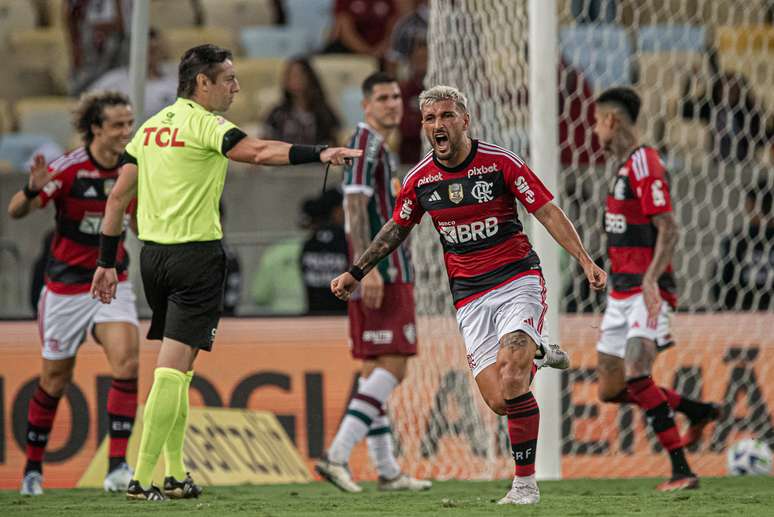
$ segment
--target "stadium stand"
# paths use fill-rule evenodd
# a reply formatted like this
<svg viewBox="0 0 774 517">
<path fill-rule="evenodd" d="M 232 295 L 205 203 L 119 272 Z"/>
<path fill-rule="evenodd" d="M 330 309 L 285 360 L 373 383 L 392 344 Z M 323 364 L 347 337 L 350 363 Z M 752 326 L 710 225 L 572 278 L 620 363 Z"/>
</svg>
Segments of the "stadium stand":
<svg viewBox="0 0 774 517">
<path fill-rule="evenodd" d="M 272 27 L 257 26 L 243 28 L 240 32 L 240 41 L 247 57 L 255 58 L 288 58 L 299 54 L 303 54 L 310 50 L 306 38 L 305 32 L 299 28 Z"/>
<path fill-rule="evenodd" d="M 67 97 L 28 97 L 18 101 L 15 107 L 18 118 L 18 124 L 20 132 L 38 134 L 44 134 L 49 136 L 66 150 L 72 148 L 74 133 L 72 126 L 72 111 L 76 103 L 74 99 Z"/>
<path fill-rule="evenodd" d="M 204 12 L 206 25 L 224 27 L 235 31 L 245 26 L 270 25 L 274 23 L 276 15 L 271 0 L 201 0 Z"/>
<path fill-rule="evenodd" d="M 565 49 L 573 49 L 573 52 L 566 52 L 562 54 L 566 61 L 584 73 L 585 77 L 590 81 L 595 91 L 600 91 L 613 85 L 626 85 L 632 83 L 631 66 L 632 45 L 625 29 L 614 24 L 598 25 L 564 27 L 560 29 L 560 46 Z"/>
</svg>

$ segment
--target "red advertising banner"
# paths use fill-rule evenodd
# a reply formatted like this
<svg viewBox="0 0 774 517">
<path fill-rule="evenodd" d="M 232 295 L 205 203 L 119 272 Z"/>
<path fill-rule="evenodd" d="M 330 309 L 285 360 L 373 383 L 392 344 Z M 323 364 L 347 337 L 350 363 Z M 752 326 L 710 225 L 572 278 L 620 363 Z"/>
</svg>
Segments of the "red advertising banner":
<svg viewBox="0 0 774 517">
<path fill-rule="evenodd" d="M 284 319 L 225 319 L 221 323 L 213 353 L 198 356 L 191 398 L 193 405 L 269 410 L 276 415 L 310 468 L 333 438 L 356 379 L 358 364 L 350 358 L 347 346 L 347 324 L 345 318 L 288 318 Z M 446 319 L 419 320 L 420 353 L 411 363 L 407 378 L 389 402 L 402 466 L 417 476 L 440 478 L 487 478 L 511 476 L 512 468 L 505 426 L 485 409 L 467 365 L 463 346 L 453 321 Z M 654 376 L 657 382 L 711 400 L 725 402 L 729 410 L 724 420 L 708 429 L 705 440 L 688 455 L 699 475 L 724 475 L 726 446 L 741 437 L 753 435 L 774 443 L 771 413 L 774 403 L 774 321 L 770 313 L 753 314 L 677 315 L 673 331 L 679 345 L 659 355 Z M 561 419 L 563 477 L 666 476 L 668 464 L 637 408 L 599 403 L 596 393 L 595 348 L 599 315 L 562 317 L 562 343 L 572 356 L 572 368 L 562 374 Z M 107 429 L 105 406 L 111 373 L 100 347 L 89 341 L 79 351 L 73 385 L 60 405 L 46 458 L 45 485 L 49 488 L 74 486 L 86 469 Z M 33 322 L 2 322 L 0 332 L 0 488 L 17 488 L 24 465 L 23 451 L 28 399 L 32 395 L 40 366 L 37 328 Z M 144 342 L 141 348 L 140 398 L 142 403 L 150 387 L 158 343 Z M 374 478 L 364 445 L 355 448 L 350 467 L 357 478 Z"/>
</svg>

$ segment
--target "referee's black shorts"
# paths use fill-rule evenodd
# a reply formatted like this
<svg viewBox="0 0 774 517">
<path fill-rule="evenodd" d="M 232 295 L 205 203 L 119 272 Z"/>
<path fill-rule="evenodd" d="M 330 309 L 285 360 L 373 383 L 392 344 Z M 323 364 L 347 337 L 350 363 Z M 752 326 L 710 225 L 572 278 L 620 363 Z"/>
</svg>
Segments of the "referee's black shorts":
<svg viewBox="0 0 774 517">
<path fill-rule="evenodd" d="M 211 351 L 222 309 L 226 271 L 226 256 L 220 241 L 195 242 L 169 245 L 146 242 L 142 249 L 140 259 L 141 272 L 146 298 L 152 311 L 152 319 L 147 338 L 153 340 L 160 340 L 166 337 L 179 341 L 194 348 Z"/>
</svg>

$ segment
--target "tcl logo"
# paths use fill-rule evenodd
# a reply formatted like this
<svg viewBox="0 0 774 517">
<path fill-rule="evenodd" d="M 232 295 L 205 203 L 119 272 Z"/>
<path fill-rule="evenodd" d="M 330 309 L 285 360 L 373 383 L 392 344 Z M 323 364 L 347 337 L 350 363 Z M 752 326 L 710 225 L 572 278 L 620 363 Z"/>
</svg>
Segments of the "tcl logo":
<svg viewBox="0 0 774 517">
<path fill-rule="evenodd" d="M 517 191 L 524 195 L 525 199 L 529 205 L 535 202 L 535 197 L 534 193 L 531 189 L 527 181 L 523 176 L 520 176 L 516 179 L 515 184 Z"/>
<path fill-rule="evenodd" d="M 625 232 L 627 228 L 626 220 L 624 215 L 620 214 L 605 213 L 605 231 L 609 233 L 617 234 L 621 234 Z"/>
<path fill-rule="evenodd" d="M 469 224 L 451 225 L 440 226 L 439 230 L 447 242 L 454 244 L 467 243 L 465 242 L 481 240 L 494 236 L 498 230 L 498 221 L 496 217 L 489 217 L 482 221 L 476 221 Z"/>
<path fill-rule="evenodd" d="M 178 139 L 178 134 L 179 128 L 172 129 L 168 127 L 164 127 L 160 128 L 156 127 L 146 127 L 143 131 L 145 134 L 145 138 L 143 144 L 144 146 L 148 146 L 155 132 L 155 137 L 154 141 L 156 146 L 161 147 L 184 147 L 185 145 L 184 141 Z"/>
</svg>

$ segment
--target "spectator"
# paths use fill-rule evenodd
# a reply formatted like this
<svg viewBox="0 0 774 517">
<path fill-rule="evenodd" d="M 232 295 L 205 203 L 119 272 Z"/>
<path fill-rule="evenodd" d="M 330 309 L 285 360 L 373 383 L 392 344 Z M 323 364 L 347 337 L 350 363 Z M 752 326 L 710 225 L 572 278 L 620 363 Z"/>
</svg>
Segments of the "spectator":
<svg viewBox="0 0 774 517">
<path fill-rule="evenodd" d="M 165 67 L 164 63 L 168 57 L 167 51 L 162 37 L 155 28 L 151 28 L 149 32 L 147 66 L 147 76 L 145 85 L 144 114 L 138 122 L 141 123 L 165 107 L 173 103 L 177 96 L 177 87 L 178 79 L 176 70 Z M 110 70 L 92 84 L 88 89 L 93 90 L 109 90 L 118 91 L 130 95 L 130 81 L 129 70 L 128 66 L 124 66 Z"/>
<path fill-rule="evenodd" d="M 388 64 L 388 71 L 392 76 L 406 77 L 397 68 L 408 68 L 410 76 L 412 65 L 412 55 L 417 46 L 427 47 L 427 34 L 429 23 L 429 6 L 427 0 L 413 0 L 413 11 L 398 20 L 392 32 L 390 46 L 387 54 Z"/>
<path fill-rule="evenodd" d="M 399 15 L 399 11 L 395 0 L 336 0 L 334 11 L 334 23 L 329 43 L 324 50 L 325 53 L 351 53 L 369 55 L 380 60 L 382 66 L 390 44 L 390 35 Z"/>
<path fill-rule="evenodd" d="M 265 122 L 264 133 L 265 138 L 305 144 L 322 143 L 332 145 L 336 143 L 340 122 L 328 103 L 321 82 L 306 58 L 296 58 L 289 61 L 285 69 L 282 84 L 282 102 L 272 109 Z"/>
<path fill-rule="evenodd" d="M 710 125 L 712 139 L 711 155 L 716 159 L 726 163 L 739 163 L 751 158 L 756 148 L 768 144 L 774 135 L 774 127 L 765 127 L 765 119 L 747 81 L 741 74 L 730 72 L 720 72 L 712 83 L 709 94 L 705 93 L 694 98 L 689 97 L 690 77 L 685 78 L 680 110 L 683 118 L 689 119 L 697 118 Z"/>
<path fill-rule="evenodd" d="M 129 36 L 132 7 L 132 0 L 65 0 L 64 5 L 65 24 L 68 31 L 71 52 L 72 72 L 70 94 L 80 95 L 98 78 L 111 69 L 127 65 L 129 58 Z"/>
<path fill-rule="evenodd" d="M 559 67 L 559 98 L 558 103 L 559 123 L 560 161 L 563 166 L 573 165 L 600 164 L 605 161 L 596 137 L 590 129 L 594 124 L 594 95 L 591 87 L 583 74 L 560 58 Z"/>
<path fill-rule="evenodd" d="M 743 227 L 723 239 L 721 243 L 720 260 L 714 275 L 713 295 L 723 310 L 768 310 L 771 306 L 771 299 L 774 292 L 774 217 L 772 217 L 772 206 L 773 190 L 766 180 L 761 180 L 757 186 L 747 192 L 744 206 L 747 217 Z"/>
<path fill-rule="evenodd" d="M 424 78 L 427 70 L 428 50 L 424 42 L 418 42 L 411 51 L 410 66 L 410 75 L 408 79 L 400 83 L 404 114 L 400 124 L 400 140 L 399 155 L 401 163 L 417 164 L 422 155 L 421 114 L 418 99 L 419 95 L 424 89 Z"/>
<path fill-rule="evenodd" d="M 582 74 L 570 64 L 560 58 L 558 65 L 558 100 L 560 161 L 563 166 L 574 165 L 601 164 L 605 161 L 596 137 L 591 130 L 594 124 L 594 101 L 593 90 Z M 528 87 L 524 86 L 517 89 L 514 98 L 511 102 L 521 108 L 526 109 L 529 99 Z"/>
<path fill-rule="evenodd" d="M 307 298 L 307 313 L 311 315 L 347 314 L 347 303 L 340 300 L 333 295 L 330 289 L 330 281 L 348 268 L 348 250 L 344 227 L 344 213 L 342 203 L 342 194 L 337 190 L 328 190 L 314 201 L 307 212 L 313 212 L 315 221 L 309 223 L 311 233 L 308 239 L 304 242 L 301 254 L 301 267 Z"/>
</svg>

